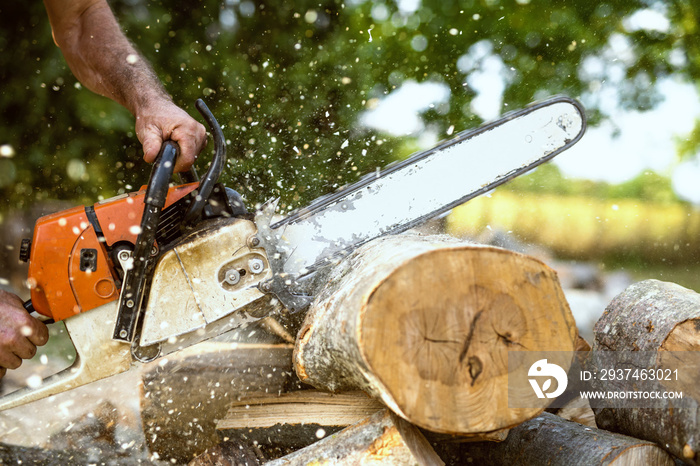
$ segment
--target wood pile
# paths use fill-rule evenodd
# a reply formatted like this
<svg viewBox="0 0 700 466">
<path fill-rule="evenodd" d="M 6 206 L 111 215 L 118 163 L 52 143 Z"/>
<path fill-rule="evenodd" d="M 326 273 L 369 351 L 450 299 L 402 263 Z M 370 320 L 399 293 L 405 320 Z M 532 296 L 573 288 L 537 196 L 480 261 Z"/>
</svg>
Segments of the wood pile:
<svg viewBox="0 0 700 466">
<path fill-rule="evenodd" d="M 671 408 L 654 422 L 643 421 L 643 410 L 625 413 L 618 409 L 597 409 L 595 415 L 586 401 L 571 395 L 576 386 L 561 396 L 569 401 L 563 408 L 551 408 L 549 398 L 530 408 L 513 404 L 508 384 L 510 351 L 546 351 L 570 355 L 556 362 L 565 370 L 585 364 L 591 347 L 581 339 L 555 272 L 538 259 L 499 248 L 465 243 L 449 238 L 402 235 L 374 240 L 338 263 L 324 276 L 316 278 L 316 299 L 302 319 L 279 317 L 288 334 L 296 335 L 293 346 L 284 331 L 277 329 L 278 341 L 262 344 L 214 344 L 145 368 L 141 408 L 148 447 L 159 459 L 174 464 L 206 465 L 409 464 L 673 464 L 676 460 L 698 465 L 699 415 L 682 417 Z M 612 344 L 641 345 L 635 330 L 653 328 L 657 350 L 699 349 L 700 296 L 675 285 L 644 281 L 632 287 L 611 303 L 597 328 L 593 349 Z M 659 299 L 656 317 L 645 315 L 648 299 Z M 665 426 L 679 422 L 677 431 Z"/>
<path fill-rule="evenodd" d="M 595 408 L 596 422 L 602 428 L 651 441 L 661 445 L 676 457 L 688 464 L 700 465 L 700 390 L 697 385 L 700 380 L 700 366 L 698 359 L 700 348 L 700 294 L 672 283 L 649 280 L 631 286 L 612 301 L 596 325 L 593 349 L 600 351 L 631 351 L 649 355 L 653 359 L 647 363 L 647 368 L 659 363 L 678 369 L 684 398 L 655 400 L 655 407 L 617 408 L 613 406 Z M 607 389 L 612 382 L 597 381 L 599 389 Z M 603 365 L 599 355 L 597 360 L 590 361 L 592 365 Z"/>
</svg>

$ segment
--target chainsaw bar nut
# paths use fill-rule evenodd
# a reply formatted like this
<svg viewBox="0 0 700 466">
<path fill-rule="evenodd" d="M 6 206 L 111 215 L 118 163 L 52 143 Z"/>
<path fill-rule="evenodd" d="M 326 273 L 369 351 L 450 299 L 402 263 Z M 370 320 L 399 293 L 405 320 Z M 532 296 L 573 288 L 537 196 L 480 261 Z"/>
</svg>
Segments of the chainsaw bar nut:
<svg viewBox="0 0 700 466">
<path fill-rule="evenodd" d="M 224 281 L 225 282 L 230 285 L 236 285 L 240 280 L 240 273 L 236 270 L 234 269 L 230 269 L 225 272 L 225 276 Z"/>
<path fill-rule="evenodd" d="M 249 268 L 250 270 L 253 274 L 257 274 L 261 273 L 264 269 L 264 264 L 262 260 L 257 258 L 255 259 L 251 259 L 248 263 Z"/>
</svg>

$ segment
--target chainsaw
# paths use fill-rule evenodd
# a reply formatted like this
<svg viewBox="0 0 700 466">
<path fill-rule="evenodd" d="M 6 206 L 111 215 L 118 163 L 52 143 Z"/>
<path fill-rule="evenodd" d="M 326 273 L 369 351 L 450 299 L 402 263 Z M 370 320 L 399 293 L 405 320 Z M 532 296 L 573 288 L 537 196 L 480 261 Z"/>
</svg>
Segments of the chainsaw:
<svg viewBox="0 0 700 466">
<path fill-rule="evenodd" d="M 36 223 L 32 239 L 22 241 L 20 259 L 29 263 L 28 280 L 32 297 L 24 306 L 35 316 L 49 323 L 63 321 L 77 354 L 73 365 L 41 381 L 0 397 L 0 410 L 18 406 L 123 372 L 142 364 L 263 318 L 280 305 L 295 313 L 311 305 L 312 278 L 364 243 L 381 236 L 401 233 L 491 190 L 549 160 L 579 141 L 586 128 L 585 112 L 578 102 L 566 97 L 557 97 L 531 105 L 471 131 L 465 132 L 364 178 L 283 218 L 276 214 L 277 200 L 270 200 L 255 212 L 248 212 L 241 195 L 217 182 L 226 164 L 226 147 L 222 130 L 202 100 L 195 104 L 207 124 L 215 143 L 213 160 L 200 180 L 194 170 L 180 175 L 180 184 L 170 185 L 179 148 L 175 142 L 165 141 L 153 166 L 148 183 L 138 191 L 42 217 Z"/>
</svg>

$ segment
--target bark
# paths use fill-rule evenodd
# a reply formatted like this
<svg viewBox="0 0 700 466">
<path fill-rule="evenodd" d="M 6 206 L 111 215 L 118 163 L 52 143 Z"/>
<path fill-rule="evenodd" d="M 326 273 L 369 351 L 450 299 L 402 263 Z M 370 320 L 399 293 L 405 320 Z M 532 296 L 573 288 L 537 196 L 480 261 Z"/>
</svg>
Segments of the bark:
<svg viewBox="0 0 700 466">
<path fill-rule="evenodd" d="M 646 364 L 647 369 L 671 363 L 670 367 L 678 367 L 681 382 L 673 387 L 683 387 L 683 399 L 654 400 L 655 407 L 623 408 L 615 405 L 613 401 L 594 410 L 598 427 L 656 442 L 674 455 L 689 464 L 700 464 L 700 392 L 697 385 L 697 377 L 699 372 L 698 355 L 700 348 L 700 294 L 675 284 L 650 279 L 631 286 L 613 300 L 594 328 L 595 338 L 591 368 L 602 365 L 595 351 L 633 351 L 651 355 Z M 614 383 L 596 380 L 595 389 L 608 390 L 614 387 Z M 645 382 L 642 386 L 664 389 L 664 385 Z"/>
<path fill-rule="evenodd" d="M 674 465 L 671 456 L 654 443 L 589 427 L 563 419 L 550 413 L 542 414 L 512 429 L 505 441 L 499 443 L 491 442 L 465 443 L 458 445 L 444 445 L 438 450 L 447 462 L 454 465 L 473 464 L 538 466 L 605 465 Z"/>
<path fill-rule="evenodd" d="M 292 388 L 296 383 L 292 368 L 292 346 L 287 344 L 245 343 L 203 343 L 153 363 L 144 369 L 141 403 L 142 419 L 148 449 L 164 460 L 185 463 L 221 441 L 216 432 L 216 421 L 224 416 L 231 403 L 241 397 L 267 393 L 276 394 Z"/>
<path fill-rule="evenodd" d="M 311 464 L 322 464 L 326 466 L 338 466 L 352 464 L 399 466 L 418 464 L 428 466 L 439 466 L 444 464 L 418 429 L 387 410 L 381 410 L 370 417 L 335 434 L 327 437 L 305 448 L 273 461 L 266 463 L 267 466 L 305 466 Z"/>
<path fill-rule="evenodd" d="M 401 417 L 422 428 L 439 433 L 477 435 L 510 427 L 539 414 L 545 408 L 508 408 L 508 351 L 574 351 L 577 334 L 576 326 L 554 271 L 536 259 L 507 250 L 458 242 L 453 239 L 401 235 L 376 240 L 364 246 L 336 266 L 307 314 L 295 347 L 295 369 L 301 380 L 320 389 L 334 392 L 360 389 L 379 399 Z"/>
</svg>

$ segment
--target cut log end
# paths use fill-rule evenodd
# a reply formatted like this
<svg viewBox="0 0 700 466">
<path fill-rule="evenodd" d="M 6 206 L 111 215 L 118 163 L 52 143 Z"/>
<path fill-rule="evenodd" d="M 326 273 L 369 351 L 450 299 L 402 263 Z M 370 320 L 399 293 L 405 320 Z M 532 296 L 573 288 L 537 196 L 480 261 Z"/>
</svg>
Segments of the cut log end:
<svg viewBox="0 0 700 466">
<path fill-rule="evenodd" d="M 687 320 L 676 325 L 666 338 L 660 349 L 667 351 L 700 351 L 700 338 L 698 337 L 700 334 L 700 318 L 696 318 Z"/>
<path fill-rule="evenodd" d="M 372 293 L 368 300 L 361 330 L 361 347 L 368 366 L 378 377 L 406 416 L 418 425 L 431 426 L 436 418 L 458 430 L 489 431 L 518 422 L 520 413 L 498 408 L 507 404 L 508 351 L 545 350 L 572 351 L 573 325 L 566 319 L 569 315 L 554 273 L 538 261 L 499 250 L 478 248 L 439 250 L 424 254 L 399 268 Z M 550 332 L 557 327 L 558 333 Z"/>
<path fill-rule="evenodd" d="M 302 380 L 319 388 L 332 390 L 363 389 L 380 398 L 386 405 L 412 423 L 435 432 L 467 434 L 489 432 L 515 425 L 543 410 L 536 408 L 508 409 L 508 351 L 573 351 L 578 332 L 554 271 L 538 260 L 503 249 L 450 242 L 437 245 L 421 238 L 394 237 L 369 246 L 352 260 L 340 264 L 336 275 L 343 278 L 329 285 L 308 314 L 295 348 L 295 369 Z"/>
</svg>

